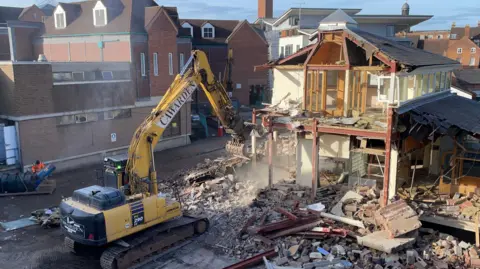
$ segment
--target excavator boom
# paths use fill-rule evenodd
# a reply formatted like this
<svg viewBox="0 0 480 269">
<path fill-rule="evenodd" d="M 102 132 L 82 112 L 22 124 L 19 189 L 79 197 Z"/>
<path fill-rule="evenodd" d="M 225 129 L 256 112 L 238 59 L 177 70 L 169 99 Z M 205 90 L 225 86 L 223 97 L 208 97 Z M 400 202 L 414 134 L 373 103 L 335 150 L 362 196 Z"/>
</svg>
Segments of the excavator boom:
<svg viewBox="0 0 480 269">
<path fill-rule="evenodd" d="M 130 144 L 126 169 L 126 173 L 129 180 L 130 190 L 131 194 L 148 193 L 148 181 L 152 182 L 152 193 L 157 194 L 156 177 L 153 150 L 164 131 L 181 108 L 186 102 L 190 100 L 193 93 L 196 89 L 201 89 L 206 95 L 217 117 L 228 134 L 231 134 L 233 139 L 226 144 L 227 151 L 236 154 L 243 154 L 244 140 L 244 121 L 235 110 L 229 97 L 221 82 L 217 81 L 213 73 L 210 68 L 206 54 L 200 50 L 195 50 L 180 74 L 178 74 L 168 90 L 157 106 L 137 129 Z"/>
</svg>

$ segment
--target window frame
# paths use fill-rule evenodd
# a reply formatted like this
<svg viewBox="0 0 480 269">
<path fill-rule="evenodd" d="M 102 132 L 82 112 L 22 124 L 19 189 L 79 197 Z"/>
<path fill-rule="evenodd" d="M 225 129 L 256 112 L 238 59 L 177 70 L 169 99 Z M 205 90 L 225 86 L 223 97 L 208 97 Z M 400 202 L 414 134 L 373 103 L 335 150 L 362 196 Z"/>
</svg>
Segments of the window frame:
<svg viewBox="0 0 480 269">
<path fill-rule="evenodd" d="M 153 53 L 153 70 L 154 76 L 158 76 L 159 75 L 158 62 L 158 53 L 154 52 L 156 53 Z"/>
<path fill-rule="evenodd" d="M 182 24 L 182 28 L 186 28 L 190 29 L 190 33 L 192 38 L 194 37 L 193 32 L 193 26 L 187 22 L 185 22 Z"/>
<path fill-rule="evenodd" d="M 386 35 L 387 37 L 391 37 L 395 36 L 395 25 L 387 25 L 386 28 Z"/>
<path fill-rule="evenodd" d="M 477 48 L 473 47 L 470 49 L 470 53 L 476 53 L 476 49 Z"/>
<path fill-rule="evenodd" d="M 140 53 L 140 59 L 141 71 L 141 75 L 142 77 L 146 77 L 146 68 L 145 63 L 146 65 L 145 53 L 141 52 L 143 53 Z"/>
<path fill-rule="evenodd" d="M 457 48 L 457 54 L 462 54 L 463 52 L 463 48 Z"/>
<path fill-rule="evenodd" d="M 55 26 L 56 29 L 62 29 L 66 28 L 66 13 L 63 11 L 62 11 L 57 13 L 57 12 L 54 14 Z M 64 25 L 60 25 L 59 20 L 57 17 L 58 15 L 62 15 L 62 17 L 63 17 L 61 21 L 63 24 Z"/>
<path fill-rule="evenodd" d="M 169 75 L 173 76 L 172 75 L 174 74 L 173 69 L 173 53 L 169 53 L 168 56 L 169 71 Z"/>
<path fill-rule="evenodd" d="M 202 37 L 206 39 L 209 39 L 214 38 L 213 29 L 213 27 L 204 27 L 202 30 Z M 208 34 L 209 36 L 206 35 Z M 207 31 L 208 29 L 208 33 Z"/>
<path fill-rule="evenodd" d="M 179 58 L 179 68 L 180 72 L 181 72 L 185 65 L 185 60 L 184 53 L 180 53 Z"/>
</svg>

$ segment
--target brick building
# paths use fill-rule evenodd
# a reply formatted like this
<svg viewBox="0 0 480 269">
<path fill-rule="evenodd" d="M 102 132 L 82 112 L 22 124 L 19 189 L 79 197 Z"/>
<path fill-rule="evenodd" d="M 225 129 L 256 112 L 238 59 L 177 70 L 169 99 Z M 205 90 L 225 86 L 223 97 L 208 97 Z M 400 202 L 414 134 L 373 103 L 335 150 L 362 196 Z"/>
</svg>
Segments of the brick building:
<svg viewBox="0 0 480 269">
<path fill-rule="evenodd" d="M 233 63 L 231 68 L 232 74 L 231 79 L 233 87 L 232 97 L 238 99 L 241 104 L 249 105 L 249 91 L 251 86 L 263 86 L 267 85 L 268 79 L 266 72 L 254 72 L 254 66 L 259 65 L 268 60 L 268 45 L 261 31 L 254 27 L 246 21 L 230 20 L 212 20 L 182 19 L 181 26 L 190 34 L 193 49 L 198 49 L 206 52 L 208 56 L 212 70 L 216 74 L 218 79 L 223 80 L 225 76 L 225 72 L 227 64 L 228 52 L 231 48 L 233 52 Z M 206 101 L 206 97 L 202 94 L 199 94 L 200 101 Z"/>
<path fill-rule="evenodd" d="M 266 74 L 254 73 L 254 66 L 267 60 L 267 46 L 261 34 L 246 21 L 210 21 L 206 24 L 197 20 L 189 20 L 194 26 L 190 30 L 180 19 L 176 8 L 159 6 L 152 0 L 112 0 L 60 3 L 56 6 L 4 9 L 8 12 L 0 12 L 0 35 L 4 35 L 0 42 L 0 139 L 7 133 L 10 142 L 0 141 L 0 166 L 7 159 L 24 168 L 29 166 L 37 159 L 55 163 L 58 169 L 69 168 L 84 164 L 100 162 L 104 156 L 125 152 L 135 129 L 162 97 L 189 57 L 192 49 L 206 50 L 215 73 L 222 77 L 226 65 L 228 48 L 233 50 L 235 62 L 232 69 L 233 96 L 248 105 L 248 89 L 249 85 L 266 84 Z M 189 136 L 191 132 L 190 103 L 187 103 L 165 131 L 157 149 L 179 146 L 190 143 Z M 7 144 L 16 145 L 9 149 L 5 148 Z"/>
</svg>

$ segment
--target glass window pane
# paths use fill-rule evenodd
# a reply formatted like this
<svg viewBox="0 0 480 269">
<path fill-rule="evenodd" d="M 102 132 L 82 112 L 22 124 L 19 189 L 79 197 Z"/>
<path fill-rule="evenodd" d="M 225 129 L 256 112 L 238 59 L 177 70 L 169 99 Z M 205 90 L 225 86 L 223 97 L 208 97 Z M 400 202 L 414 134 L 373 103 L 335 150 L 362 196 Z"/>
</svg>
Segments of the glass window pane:
<svg viewBox="0 0 480 269">
<path fill-rule="evenodd" d="M 423 78 L 422 75 L 417 75 L 415 76 L 416 82 L 416 90 L 414 96 L 414 97 L 418 97 L 422 95 Z"/>
<path fill-rule="evenodd" d="M 446 74 L 448 73 L 444 72 L 439 73 L 441 74 L 440 83 L 440 89 L 445 89 L 445 82 Z"/>
<path fill-rule="evenodd" d="M 451 72 L 447 72 L 446 81 L 446 86 L 445 84 L 446 89 L 450 89 L 451 85 Z"/>
<path fill-rule="evenodd" d="M 408 94 L 409 78 L 407 77 L 399 77 L 399 101 L 404 101 L 408 100 Z"/>
<path fill-rule="evenodd" d="M 388 94 L 390 87 L 390 78 L 383 78 L 378 82 L 380 83 L 379 90 L 379 94 L 378 99 L 381 100 L 385 101 L 388 100 Z"/>
<path fill-rule="evenodd" d="M 442 73 L 443 72 L 439 72 L 435 74 L 436 81 L 435 84 L 435 90 L 437 93 L 440 89 L 440 84 Z"/>
<path fill-rule="evenodd" d="M 427 74 L 423 75 L 423 80 L 422 91 L 422 95 L 424 95 L 428 93 L 428 80 L 429 76 L 430 75 Z"/>
<path fill-rule="evenodd" d="M 429 74 L 429 82 L 428 93 L 430 93 L 434 92 L 435 88 L 435 74 Z"/>
</svg>

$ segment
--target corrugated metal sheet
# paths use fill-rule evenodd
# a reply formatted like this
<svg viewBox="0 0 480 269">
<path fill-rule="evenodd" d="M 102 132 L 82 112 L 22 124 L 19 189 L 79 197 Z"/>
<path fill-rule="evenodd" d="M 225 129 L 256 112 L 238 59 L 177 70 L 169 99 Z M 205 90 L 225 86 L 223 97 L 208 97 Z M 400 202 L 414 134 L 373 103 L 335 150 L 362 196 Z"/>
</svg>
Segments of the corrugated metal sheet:
<svg viewBox="0 0 480 269">
<path fill-rule="evenodd" d="M 449 128 L 455 127 L 474 134 L 480 134 L 480 104 L 476 101 L 461 97 L 458 96 L 449 92 L 444 92 L 425 96 L 413 100 L 400 106 L 397 110 L 398 114 L 410 113 L 415 122 L 433 127 L 439 133 L 445 134 Z"/>
</svg>

